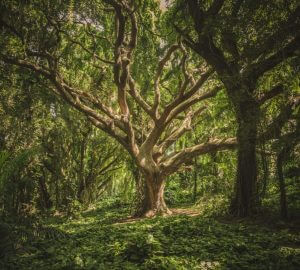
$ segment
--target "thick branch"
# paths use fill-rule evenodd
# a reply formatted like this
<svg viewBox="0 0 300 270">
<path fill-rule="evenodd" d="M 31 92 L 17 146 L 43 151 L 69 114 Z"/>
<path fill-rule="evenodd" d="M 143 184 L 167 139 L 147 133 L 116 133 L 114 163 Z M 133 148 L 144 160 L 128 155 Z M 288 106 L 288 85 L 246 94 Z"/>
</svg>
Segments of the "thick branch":
<svg viewBox="0 0 300 270">
<path fill-rule="evenodd" d="M 151 107 L 142 97 L 139 93 L 136 88 L 136 85 L 134 80 L 129 74 L 129 78 L 128 82 L 130 91 L 129 92 L 130 94 L 133 98 L 138 104 L 152 119 L 156 121 L 156 118 L 154 113 L 151 109 Z"/>
<path fill-rule="evenodd" d="M 200 36 L 201 34 L 203 29 L 204 17 L 204 13 L 202 9 L 201 11 L 200 5 L 199 7 L 198 1 L 193 0 L 189 0 L 187 1 L 189 9 L 189 13 L 190 13 L 193 19 L 195 25 L 195 29 Z"/>
<path fill-rule="evenodd" d="M 131 152 L 136 154 L 138 153 L 138 149 L 135 138 L 135 133 L 131 121 L 130 113 L 126 98 L 126 87 L 129 80 L 130 74 L 130 65 L 133 51 L 136 45 L 137 33 L 137 27 L 135 15 L 131 9 L 125 3 L 112 0 L 105 0 L 108 4 L 112 5 L 115 10 L 116 28 L 117 36 L 115 44 L 115 48 L 114 53 L 115 57 L 114 74 L 114 81 L 118 88 L 118 101 L 119 105 L 122 115 L 123 121 L 125 125 L 129 143 L 131 148 Z M 131 23 L 131 35 L 129 45 L 127 45 L 125 41 L 126 21 L 128 19 L 124 14 L 124 12 L 129 12 L 129 15 Z"/>
<path fill-rule="evenodd" d="M 221 87 L 215 87 L 215 88 L 207 92 L 200 94 L 197 96 L 193 96 L 185 101 L 183 102 L 171 111 L 166 120 L 166 125 L 170 123 L 176 116 L 189 108 L 193 105 L 199 102 L 215 96 L 221 89 Z"/>
<path fill-rule="evenodd" d="M 268 100 L 271 99 L 276 96 L 282 93 L 283 91 L 284 90 L 282 85 L 280 84 L 274 87 L 269 91 L 265 93 L 258 99 L 258 103 L 261 105 Z"/>
<path fill-rule="evenodd" d="M 160 103 L 160 96 L 159 81 L 164 67 L 169 60 L 174 51 L 175 51 L 181 47 L 177 44 L 175 44 L 170 47 L 165 55 L 159 62 L 155 77 L 154 82 L 154 90 L 155 94 L 154 103 L 152 109 L 154 112 L 157 118 L 158 118 L 158 107 Z"/>
<path fill-rule="evenodd" d="M 183 30 L 178 26 L 174 23 L 173 24 L 173 25 L 175 29 L 180 35 L 181 36 L 184 38 L 184 42 L 189 48 L 193 48 L 195 47 L 195 43 L 189 34 Z M 196 49 L 192 49 L 194 50 Z"/>
<path fill-rule="evenodd" d="M 164 119 L 165 119 L 169 116 L 170 112 L 174 109 L 179 105 L 183 103 L 190 98 L 194 96 L 197 92 L 204 84 L 208 79 L 213 72 L 213 70 L 208 70 L 208 71 L 204 73 L 190 89 L 189 91 L 184 94 L 180 95 L 172 102 L 168 105 L 166 107 L 163 113 L 161 118 Z"/>
<path fill-rule="evenodd" d="M 175 171 L 184 163 L 191 161 L 194 157 L 212 152 L 228 149 L 235 149 L 237 145 L 237 141 L 236 138 L 229 138 L 225 139 L 214 139 L 209 141 L 209 142 L 196 145 L 192 147 L 186 148 L 183 150 L 179 152 L 174 153 L 169 156 L 166 157 L 164 161 L 162 161 L 162 166 L 166 172 L 168 174 L 169 174 Z"/>
<path fill-rule="evenodd" d="M 268 58 L 256 64 L 252 65 L 247 73 L 251 77 L 255 79 L 256 80 L 266 72 L 273 68 L 280 63 L 290 57 L 294 56 L 296 50 L 299 50 L 300 36 L 299 34 L 296 38 L 283 48 Z"/>
<path fill-rule="evenodd" d="M 219 12 L 223 6 L 223 5 L 225 1 L 226 0 L 214 0 L 214 1 L 206 13 L 207 15 L 212 16 L 216 16 Z"/>
<path fill-rule="evenodd" d="M 187 88 L 189 84 L 195 84 L 195 81 L 192 75 L 190 75 L 187 69 L 187 61 L 188 59 L 187 52 L 182 43 L 181 42 L 180 46 L 183 53 L 182 61 L 181 62 L 182 72 L 184 76 L 184 81 L 181 86 L 179 90 L 179 97 L 182 97 Z"/>
<path fill-rule="evenodd" d="M 137 42 L 137 36 L 138 32 L 137 21 L 135 14 L 135 10 L 131 9 L 128 5 L 124 3 L 125 8 L 126 10 L 129 14 L 131 25 L 131 29 L 130 40 L 128 46 L 129 50 L 128 53 L 128 57 L 131 58 L 131 55 L 136 46 Z"/>
<path fill-rule="evenodd" d="M 282 107 L 281 111 L 277 117 L 273 120 L 271 124 L 270 124 L 266 127 L 266 131 L 262 133 L 259 137 L 260 142 L 261 141 L 266 141 L 271 139 L 275 139 L 280 137 L 281 130 L 285 123 L 289 120 L 293 113 L 296 107 L 299 106 L 300 102 L 300 96 L 298 95 L 292 100 L 283 108 Z"/>
<path fill-rule="evenodd" d="M 6 56 L 7 55 L 0 54 L 1 58 L 4 62 L 15 65 L 25 68 L 29 69 L 39 74 L 44 76 L 48 79 L 52 79 L 52 75 L 49 70 L 44 67 L 43 67 L 40 65 L 35 64 L 28 61 Z"/>
<path fill-rule="evenodd" d="M 12 64 L 29 69 L 37 73 L 42 75 L 48 79 L 54 84 L 55 88 L 53 91 L 58 94 L 66 101 L 78 110 L 84 113 L 91 121 L 94 125 L 100 128 L 107 133 L 116 139 L 132 154 L 132 149 L 128 150 L 129 146 L 128 144 L 122 135 L 116 133 L 114 126 L 114 122 L 106 118 L 102 115 L 99 115 L 96 111 L 82 103 L 80 96 L 88 98 L 96 104 L 102 108 L 102 110 L 112 117 L 113 116 L 105 106 L 94 99 L 88 94 L 81 91 L 77 92 L 72 88 L 65 84 L 64 80 L 59 77 L 59 75 L 44 69 L 43 68 L 28 61 L 24 60 L 10 58 L 1 55 L 2 59 L 6 62 Z M 123 132 L 125 127 L 119 126 Z"/>
<path fill-rule="evenodd" d="M 151 150 L 157 142 L 158 142 L 159 138 L 167 126 L 176 116 L 190 107 L 195 104 L 201 101 L 212 97 L 215 96 L 220 89 L 216 88 L 208 92 L 201 94 L 196 97 L 192 96 L 188 99 L 187 100 L 183 99 L 179 104 L 179 105 L 172 110 L 173 106 L 167 107 L 160 118 L 159 118 L 151 132 L 148 136 L 142 147 L 145 151 L 151 151 Z M 190 91 L 194 92 L 194 91 L 193 87 L 187 94 L 189 95 Z M 197 91 L 200 87 L 200 85 L 197 89 Z"/>
<path fill-rule="evenodd" d="M 90 116 L 88 116 L 89 121 L 90 120 L 93 125 L 102 130 L 106 133 L 108 134 L 119 142 L 132 156 L 133 154 L 131 147 L 128 144 L 126 140 L 126 137 L 116 133 L 114 129 L 108 124 L 103 121 L 100 121 Z"/>
<path fill-rule="evenodd" d="M 246 52 L 246 55 L 250 55 L 252 59 L 255 59 L 261 55 L 271 51 L 271 50 L 275 48 L 276 45 L 281 43 L 289 37 L 294 36 L 298 32 L 299 34 L 300 22 L 299 18 L 300 16 L 300 6 L 298 6 L 295 11 L 291 14 L 287 21 L 282 23 L 278 30 L 273 34 L 266 39 L 263 45 L 262 45 L 258 48 L 252 48 L 254 47 L 249 48 L 249 52 Z"/>
<path fill-rule="evenodd" d="M 165 138 L 155 150 L 154 152 L 159 154 L 162 155 L 168 147 L 169 147 L 174 143 L 188 131 L 192 131 L 192 121 L 203 112 L 206 108 L 205 106 L 204 106 L 195 111 L 190 111 L 179 125 L 176 125 L 170 133 L 170 135 Z"/>
<path fill-rule="evenodd" d="M 107 106 L 98 99 L 95 97 L 84 91 L 81 91 L 70 86 L 69 85 L 64 79 L 63 82 L 62 86 L 69 91 L 70 94 L 74 96 L 78 96 L 79 97 L 81 101 L 86 101 L 93 105 L 103 113 L 108 116 L 111 120 L 112 123 L 116 125 L 119 129 L 126 133 L 125 123 L 124 123 L 123 119 L 118 116 L 119 115 L 114 114 L 113 110 L 111 107 Z"/>
</svg>

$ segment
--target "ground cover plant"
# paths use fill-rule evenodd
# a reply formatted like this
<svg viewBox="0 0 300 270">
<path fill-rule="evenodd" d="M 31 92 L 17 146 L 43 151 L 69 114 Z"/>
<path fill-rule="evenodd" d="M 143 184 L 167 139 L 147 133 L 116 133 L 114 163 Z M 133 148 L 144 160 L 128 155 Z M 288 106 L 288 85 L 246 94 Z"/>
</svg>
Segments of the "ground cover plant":
<svg viewBox="0 0 300 270">
<path fill-rule="evenodd" d="M 300 239 L 299 234 L 277 221 L 273 223 L 258 224 L 245 220 L 230 220 L 211 216 L 204 206 L 193 207 L 191 212 L 182 212 L 172 216 L 147 219 L 128 219 L 129 209 L 125 207 L 119 208 L 112 204 L 109 206 L 99 207 L 83 212 L 81 216 L 71 220 L 56 217 L 48 220 L 43 224 L 45 232 L 39 232 L 39 236 L 29 236 L 21 243 L 16 252 L 8 253 L 1 262 L 1 269 L 299 269 L 300 263 Z"/>
</svg>

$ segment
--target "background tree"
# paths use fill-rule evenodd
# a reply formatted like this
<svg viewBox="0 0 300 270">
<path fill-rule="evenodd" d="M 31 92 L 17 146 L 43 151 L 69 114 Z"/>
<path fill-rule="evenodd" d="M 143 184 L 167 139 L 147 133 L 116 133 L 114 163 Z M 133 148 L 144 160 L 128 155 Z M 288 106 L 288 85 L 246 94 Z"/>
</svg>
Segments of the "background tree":
<svg viewBox="0 0 300 270">
<path fill-rule="evenodd" d="M 32 74 L 23 71 L 21 75 L 13 69 L 9 69 L 5 66 L 1 66 L 0 105 L 0 119 L 2 124 L 0 128 L 2 142 L 0 151 L 1 155 L 0 202 L 3 213 L 7 214 L 11 213 L 23 214 L 29 211 L 54 209 L 59 211 L 72 212 L 75 205 L 79 206 L 78 200 L 84 205 L 91 203 L 102 196 L 106 186 L 115 179 L 114 175 L 122 166 L 121 162 L 122 152 L 110 139 L 84 119 L 81 114 L 68 105 L 55 98 L 51 92 L 44 91 L 43 87 Z M 119 155 L 114 155 L 116 150 Z M 26 80 L 22 80 L 25 76 Z"/>
<path fill-rule="evenodd" d="M 226 1 L 222 0 L 208 1 L 191 1 L 175 1 L 170 13 L 170 22 L 183 39 L 184 44 L 200 55 L 215 70 L 226 89 L 227 94 L 234 107 L 238 127 L 237 131 L 238 153 L 235 193 L 231 207 L 232 213 L 241 216 L 247 216 L 256 212 L 258 199 L 257 190 L 257 168 L 256 151 L 258 132 L 258 125 L 261 115 L 261 106 L 270 99 L 282 92 L 284 88 L 281 82 L 273 81 L 268 90 L 260 96 L 260 83 L 265 80 L 264 76 L 278 65 L 290 58 L 299 58 L 298 50 L 300 22 L 299 17 L 300 8 L 297 1 Z"/>
</svg>

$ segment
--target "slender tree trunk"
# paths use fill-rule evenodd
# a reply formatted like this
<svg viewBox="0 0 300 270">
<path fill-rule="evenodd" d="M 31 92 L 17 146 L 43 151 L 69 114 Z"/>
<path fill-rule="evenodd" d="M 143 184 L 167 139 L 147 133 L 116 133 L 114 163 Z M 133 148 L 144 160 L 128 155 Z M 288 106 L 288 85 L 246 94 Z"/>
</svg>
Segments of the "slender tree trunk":
<svg viewBox="0 0 300 270">
<path fill-rule="evenodd" d="M 276 163 L 277 173 L 279 183 L 280 195 L 280 210 L 281 216 L 283 219 L 287 219 L 288 217 L 287 200 L 286 195 L 286 191 L 284 178 L 283 171 L 283 166 L 285 154 L 285 149 L 283 149 L 279 154 L 277 157 Z"/>
<path fill-rule="evenodd" d="M 262 186 L 261 192 L 260 194 L 260 198 L 263 198 L 266 194 L 268 182 L 269 172 L 268 161 L 265 152 L 265 147 L 263 146 L 262 148 L 263 152 L 261 154 L 261 160 L 263 169 Z"/>
<path fill-rule="evenodd" d="M 44 208 L 49 209 L 51 208 L 53 203 L 52 204 L 51 198 L 46 185 L 45 180 L 45 176 L 43 177 L 39 177 L 38 179 L 40 188 L 41 196 L 42 199 L 44 204 Z"/>
<path fill-rule="evenodd" d="M 164 200 L 164 196 L 165 180 L 162 176 L 151 173 L 144 173 L 144 192 L 140 207 L 137 212 L 135 216 L 151 217 L 157 215 L 167 215 L 172 213 L 167 206 Z"/>
<path fill-rule="evenodd" d="M 55 175 L 55 206 L 56 210 L 59 209 L 60 202 L 59 189 L 59 179 L 58 175 Z"/>
<path fill-rule="evenodd" d="M 216 164 L 217 162 L 217 157 L 216 152 L 212 152 L 214 153 L 211 153 L 212 167 L 212 175 L 214 176 L 213 180 L 213 184 L 212 191 L 211 189 L 212 194 L 217 194 L 219 192 L 219 188 L 218 173 L 218 169 Z"/>
<path fill-rule="evenodd" d="M 237 133 L 238 147 L 238 158 L 234 198 L 233 198 L 231 205 L 231 213 L 239 217 L 243 217 L 250 216 L 256 212 L 258 204 L 257 195 L 257 169 L 256 150 L 257 128 L 257 124 L 259 120 L 259 107 L 254 101 L 249 100 L 240 103 L 237 112 L 238 129 Z"/>
<path fill-rule="evenodd" d="M 197 184 L 198 176 L 198 171 L 199 167 L 198 169 L 199 166 L 197 162 L 197 158 L 195 158 L 194 161 L 194 179 L 193 194 L 193 202 L 196 203 L 198 190 L 198 182 Z"/>
<path fill-rule="evenodd" d="M 82 204 L 83 202 L 83 193 L 86 188 L 86 186 L 84 174 L 84 164 L 85 146 L 85 142 L 86 138 L 85 138 L 81 141 L 80 148 L 80 155 L 79 172 L 79 185 L 77 193 L 77 198 Z"/>
<path fill-rule="evenodd" d="M 197 185 L 197 180 L 198 176 L 196 170 L 194 170 L 194 178 L 193 193 L 193 202 L 196 203 L 197 197 L 197 188 L 198 190 Z"/>
</svg>

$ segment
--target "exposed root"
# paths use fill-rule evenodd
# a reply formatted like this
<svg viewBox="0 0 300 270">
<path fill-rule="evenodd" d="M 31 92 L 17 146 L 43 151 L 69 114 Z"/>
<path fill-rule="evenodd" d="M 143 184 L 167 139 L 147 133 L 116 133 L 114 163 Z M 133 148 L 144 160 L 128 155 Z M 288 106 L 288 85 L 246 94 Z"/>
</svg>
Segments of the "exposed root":
<svg viewBox="0 0 300 270">
<path fill-rule="evenodd" d="M 159 211 L 156 212 L 152 210 L 149 210 L 145 213 L 141 215 L 137 216 L 132 216 L 122 220 L 121 220 L 113 225 L 115 225 L 119 224 L 134 223 L 134 222 L 142 220 L 146 218 L 151 218 L 157 216 L 161 216 L 165 217 L 169 216 L 178 215 L 197 216 L 201 214 L 201 211 L 200 211 L 196 209 L 183 208 L 179 208 L 171 209 L 167 208 L 162 211 L 158 212 Z"/>
<path fill-rule="evenodd" d="M 167 216 L 172 215 L 173 212 L 170 209 L 166 208 L 165 209 L 155 210 L 149 210 L 140 217 L 150 218 L 156 216 Z"/>
</svg>

